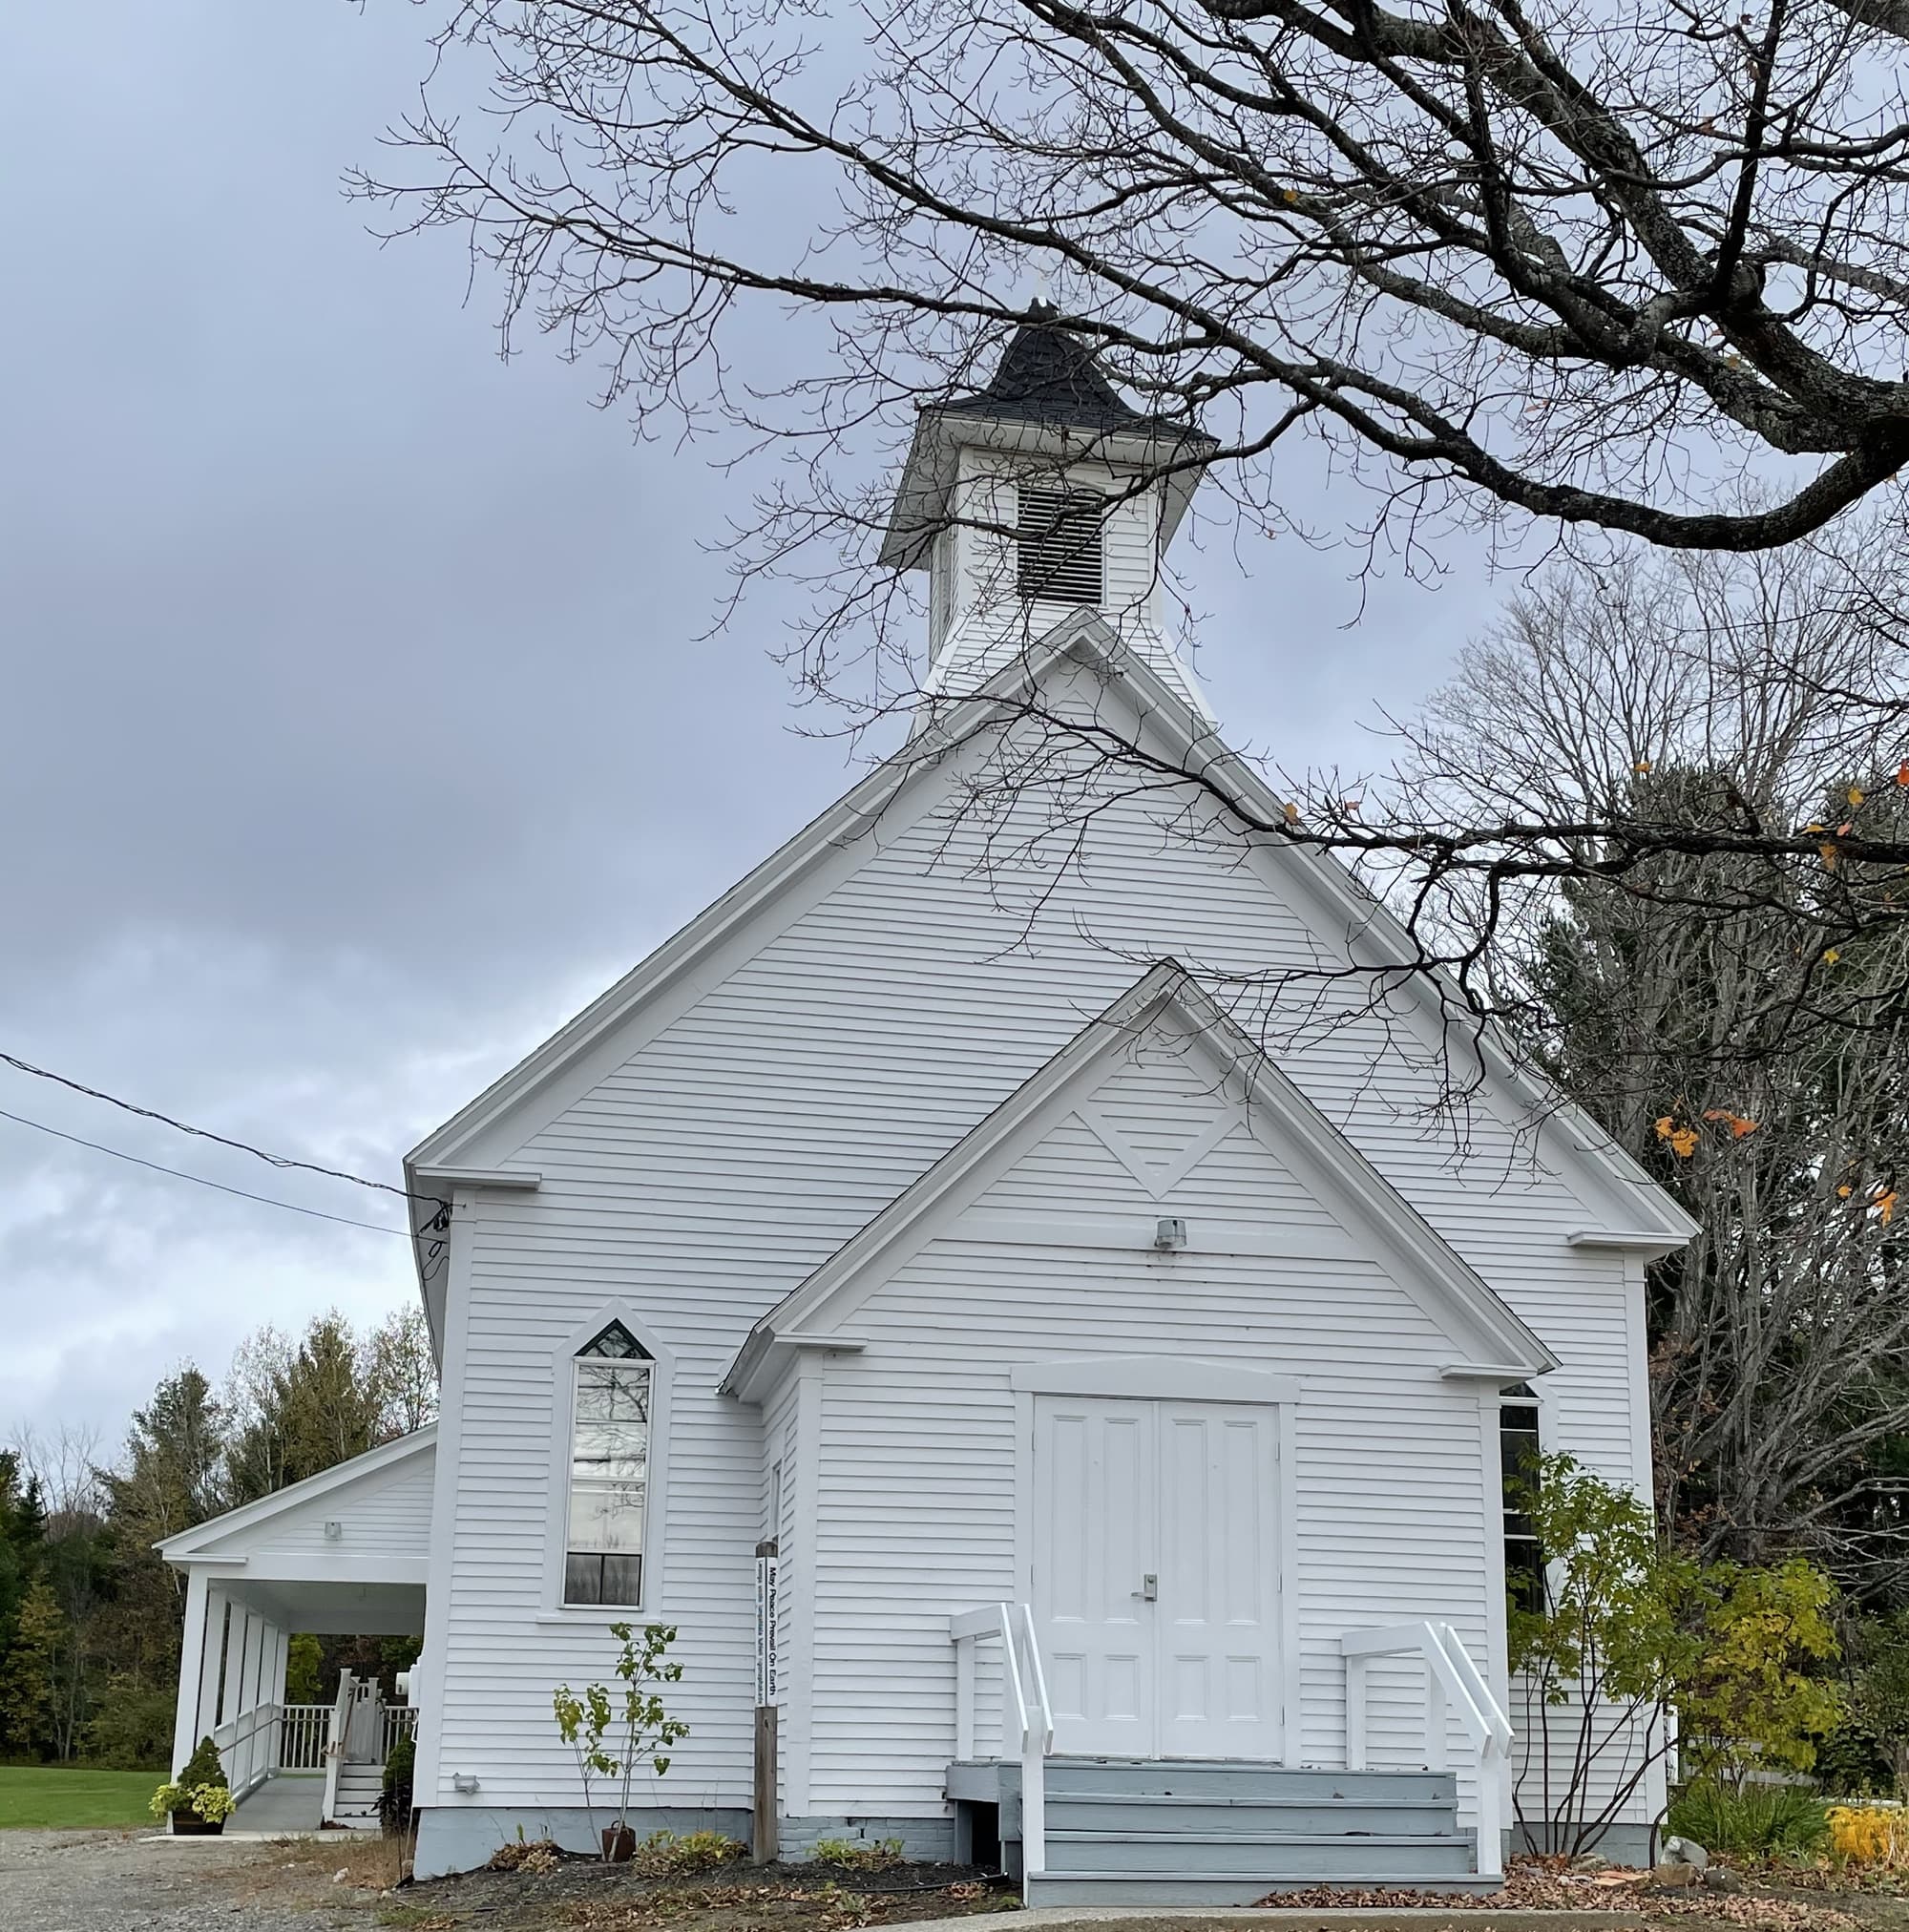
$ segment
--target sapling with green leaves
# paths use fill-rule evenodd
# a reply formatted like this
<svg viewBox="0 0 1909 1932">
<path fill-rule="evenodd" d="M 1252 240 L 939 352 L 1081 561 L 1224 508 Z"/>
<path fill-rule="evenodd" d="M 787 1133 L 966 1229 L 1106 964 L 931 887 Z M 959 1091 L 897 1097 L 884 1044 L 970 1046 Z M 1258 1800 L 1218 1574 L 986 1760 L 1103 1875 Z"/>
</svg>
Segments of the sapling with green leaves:
<svg viewBox="0 0 1909 1932">
<path fill-rule="evenodd" d="M 1699 1559 L 1666 1543 L 1645 1500 L 1556 1454 L 1541 1459 L 1526 1475 L 1520 1499 L 1548 1561 L 1542 1604 L 1509 1607 L 1509 1658 L 1527 1750 L 1512 1794 L 1521 1821 L 1549 1834 L 1554 1851 L 1589 1852 L 1644 1790 L 1650 1771 L 1677 1751 L 1687 1774 L 1736 1786 L 1752 1764 L 1809 1770 L 1816 1743 L 1841 1717 L 1844 1698 L 1826 1670 L 1837 1656 L 1830 1579 L 1800 1558 L 1763 1567 Z"/>
<path fill-rule="evenodd" d="M 620 1689 L 591 1683 L 579 1693 L 561 1684 L 553 1694 L 553 1711 L 559 1734 L 576 1755 L 584 1791 L 586 1813 L 595 1831 L 594 1778 L 618 1779 L 617 1831 L 627 1829 L 631 1787 L 638 1769 L 646 1762 L 660 1777 L 668 1772 L 673 1745 L 688 1734 L 688 1725 L 669 1715 L 660 1687 L 680 1682 L 683 1667 L 666 1655 L 679 1634 L 674 1627 L 652 1624 L 641 1628 L 623 1622 L 609 1626 L 620 1648 L 613 1669 Z"/>
</svg>

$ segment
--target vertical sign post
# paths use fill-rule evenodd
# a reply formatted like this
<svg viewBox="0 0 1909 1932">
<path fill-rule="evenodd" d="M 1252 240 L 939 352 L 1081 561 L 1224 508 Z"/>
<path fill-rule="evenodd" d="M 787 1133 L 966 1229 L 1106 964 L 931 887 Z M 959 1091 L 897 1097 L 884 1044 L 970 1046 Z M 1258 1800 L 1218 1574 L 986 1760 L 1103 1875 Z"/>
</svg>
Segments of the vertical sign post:
<svg viewBox="0 0 1909 1932">
<path fill-rule="evenodd" d="M 779 1596 L 779 1544 L 768 1539 L 756 1545 L 756 1670 L 751 1855 L 757 1864 L 772 1862 L 778 1855 L 777 1786 L 780 1608 Z"/>
</svg>

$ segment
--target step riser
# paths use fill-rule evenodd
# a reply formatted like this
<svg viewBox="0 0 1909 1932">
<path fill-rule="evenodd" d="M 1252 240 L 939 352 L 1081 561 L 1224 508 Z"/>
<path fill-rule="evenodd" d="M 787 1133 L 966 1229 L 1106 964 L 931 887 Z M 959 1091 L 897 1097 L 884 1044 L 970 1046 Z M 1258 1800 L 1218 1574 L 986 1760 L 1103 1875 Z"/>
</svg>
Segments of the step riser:
<svg viewBox="0 0 1909 1932">
<path fill-rule="evenodd" d="M 1049 1796 L 1180 1796 L 1253 1799 L 1338 1800 L 1381 1804 L 1400 1800 L 1455 1804 L 1457 1779 L 1449 1773 L 1399 1772 L 1288 1771 L 1272 1768 L 1050 1761 L 1044 1785 Z"/>
<path fill-rule="evenodd" d="M 1136 1843 L 1129 1840 L 1080 1840 L 1049 1833 L 1046 1860 L 1053 1870 L 1120 1879 L 1164 1878 L 1189 1871 L 1214 1877 L 1238 1876 L 1270 1883 L 1306 1878 L 1349 1880 L 1389 1880 L 1398 1876 L 1435 1874 L 1462 1880 L 1474 1871 L 1470 1841 L 1430 1839 L 1387 1845 L 1350 1839 L 1341 1844 L 1229 1844 L 1218 1839 Z"/>
<path fill-rule="evenodd" d="M 1450 1830 L 1453 1813 L 1451 1804 L 1384 1806 L 1351 1802 L 1293 1804 L 1204 1799 L 1168 1803 L 1150 1798 L 1133 1802 L 1048 1794 L 1047 1827 L 1114 1833 L 1143 1832 L 1227 1836 L 1326 1835 L 1331 1834 L 1392 1836 Z"/>
<path fill-rule="evenodd" d="M 1315 1882 L 1346 1882 L 1315 1875 L 1270 1881 L 1203 1875 L 1149 1880 L 1043 1875 L 1027 1881 L 1026 1901 L 1030 1906 L 1115 1906 L 1120 1907 L 1248 1906 L 1274 1891 L 1303 1889 Z M 1411 1876 L 1411 1889 L 1463 1894 L 1497 1890 L 1499 1881 L 1456 1879 L 1433 1874 Z"/>
</svg>

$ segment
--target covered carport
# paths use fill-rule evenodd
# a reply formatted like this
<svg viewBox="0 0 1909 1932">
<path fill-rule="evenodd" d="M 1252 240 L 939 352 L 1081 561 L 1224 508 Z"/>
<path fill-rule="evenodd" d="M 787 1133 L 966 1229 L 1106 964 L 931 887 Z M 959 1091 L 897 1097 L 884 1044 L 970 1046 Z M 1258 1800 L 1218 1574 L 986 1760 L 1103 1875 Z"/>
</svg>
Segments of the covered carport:
<svg viewBox="0 0 1909 1932">
<path fill-rule="evenodd" d="M 286 1665 L 291 1635 L 375 1636 L 423 1635 L 430 1549 L 435 1431 L 429 1426 L 163 1542 L 157 1550 L 186 1577 L 186 1606 L 173 1753 L 175 1776 L 202 1736 L 213 1737 L 241 1809 L 234 1823 L 250 1828 L 288 1829 L 332 1817 L 339 1804 L 339 1780 L 349 1763 L 380 1767 L 392 1740 L 416 1723 L 413 1710 L 381 1706 L 346 1675 L 332 1706 L 285 1703 Z M 283 1776 L 312 1781 L 302 1791 L 263 1789 Z"/>
</svg>

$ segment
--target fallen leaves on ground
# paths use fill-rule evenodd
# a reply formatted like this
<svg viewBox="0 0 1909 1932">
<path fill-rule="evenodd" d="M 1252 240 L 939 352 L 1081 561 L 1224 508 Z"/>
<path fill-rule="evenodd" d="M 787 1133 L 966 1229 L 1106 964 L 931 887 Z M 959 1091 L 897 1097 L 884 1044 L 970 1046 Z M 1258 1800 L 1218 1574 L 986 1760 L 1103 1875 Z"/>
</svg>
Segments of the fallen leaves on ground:
<svg viewBox="0 0 1909 1932">
<path fill-rule="evenodd" d="M 1667 1888 L 1649 1872 L 1614 1869 L 1596 1872 L 1572 1872 L 1563 1858 L 1511 1860 L 1501 1889 L 1488 1894 L 1447 1894 L 1381 1887 L 1353 1889 L 1318 1886 L 1299 1892 L 1275 1892 L 1257 1901 L 1263 1907 L 1300 1909 L 1569 1910 L 1696 1919 L 1746 1928 L 1746 1932 L 1848 1932 L 1858 1923 L 1851 1915 L 1825 1904 L 1715 1890 L 1700 1885 Z"/>
</svg>

